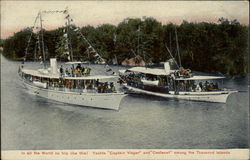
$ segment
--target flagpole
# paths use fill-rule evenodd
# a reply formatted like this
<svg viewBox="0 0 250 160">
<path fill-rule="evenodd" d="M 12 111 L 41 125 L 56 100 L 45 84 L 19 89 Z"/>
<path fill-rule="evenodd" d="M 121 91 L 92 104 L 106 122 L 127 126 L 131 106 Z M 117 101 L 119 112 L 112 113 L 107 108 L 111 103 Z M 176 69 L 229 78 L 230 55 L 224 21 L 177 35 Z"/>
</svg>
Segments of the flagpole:
<svg viewBox="0 0 250 160">
<path fill-rule="evenodd" d="M 179 50 L 179 46 L 178 39 L 177 30 L 175 26 L 175 28 L 176 40 L 177 50 L 179 62 L 180 67 L 182 67 L 181 62 L 180 54 Z"/>
<path fill-rule="evenodd" d="M 40 11 L 40 24 L 41 32 L 40 30 L 41 34 L 41 42 L 42 48 L 43 58 L 44 70 L 46 68 L 45 59 L 45 54 L 44 45 L 43 36 L 43 32 L 42 19 L 42 15 Z"/>
<path fill-rule="evenodd" d="M 66 27 L 67 25 L 67 34 L 68 36 L 67 35 L 69 49 L 71 60 L 72 62 L 73 60 L 73 51 L 71 42 L 70 31 L 70 17 L 68 11 L 68 7 L 66 7 L 66 9 L 67 17 L 66 15 L 67 20 L 66 25 L 67 23 Z"/>
<path fill-rule="evenodd" d="M 138 51 L 137 55 L 141 54 L 140 53 L 140 49 L 139 45 L 140 41 L 140 26 L 139 24 L 138 35 Z"/>
</svg>

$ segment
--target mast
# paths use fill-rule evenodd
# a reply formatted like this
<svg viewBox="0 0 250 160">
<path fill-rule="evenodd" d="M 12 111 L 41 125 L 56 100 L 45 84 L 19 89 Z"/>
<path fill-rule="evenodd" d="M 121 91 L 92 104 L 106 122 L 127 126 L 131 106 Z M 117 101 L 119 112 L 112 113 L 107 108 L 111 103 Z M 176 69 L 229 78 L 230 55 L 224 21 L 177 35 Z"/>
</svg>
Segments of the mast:
<svg viewBox="0 0 250 160">
<path fill-rule="evenodd" d="M 138 47 L 137 54 L 138 56 L 140 52 L 139 48 L 140 49 L 139 45 L 140 41 L 140 26 L 139 24 L 138 33 Z"/>
<path fill-rule="evenodd" d="M 140 56 L 140 24 L 138 29 L 138 52 L 137 52 L 137 55 L 139 55 Z M 145 52 L 144 51 L 142 51 L 142 54 L 144 54 L 142 55 L 143 56 L 143 59 L 145 63 L 145 67 L 147 67 L 147 65 L 146 65 L 146 60 L 145 60 Z M 143 50 L 143 49 L 142 49 Z"/>
<path fill-rule="evenodd" d="M 39 15 L 40 13 L 40 27 L 41 31 L 40 29 L 41 41 L 42 48 L 43 60 L 44 68 L 46 68 L 45 59 L 45 51 L 44 46 L 43 33 L 42 19 L 42 15 L 40 11 Z"/>
<path fill-rule="evenodd" d="M 171 45 L 172 47 L 171 42 L 171 31 L 169 37 L 170 41 L 169 39 L 170 43 L 169 41 L 170 44 L 169 45 L 169 50 L 172 51 L 172 49 Z"/>
<path fill-rule="evenodd" d="M 176 26 L 175 29 L 176 38 L 177 52 L 179 61 L 180 67 L 182 67 L 181 62 L 180 54 L 179 50 L 179 46 L 177 33 Z"/>
<path fill-rule="evenodd" d="M 66 9 L 67 16 L 66 17 L 67 20 L 66 25 L 67 29 L 67 33 L 68 37 L 67 35 L 68 41 L 68 46 L 70 54 L 71 60 L 72 62 L 73 60 L 73 51 L 71 42 L 70 29 L 70 17 L 68 11 L 68 6 Z"/>
<path fill-rule="evenodd" d="M 34 61 L 38 60 L 37 59 L 37 51 L 38 43 L 36 41 L 35 46 L 35 50 L 34 57 Z"/>
</svg>

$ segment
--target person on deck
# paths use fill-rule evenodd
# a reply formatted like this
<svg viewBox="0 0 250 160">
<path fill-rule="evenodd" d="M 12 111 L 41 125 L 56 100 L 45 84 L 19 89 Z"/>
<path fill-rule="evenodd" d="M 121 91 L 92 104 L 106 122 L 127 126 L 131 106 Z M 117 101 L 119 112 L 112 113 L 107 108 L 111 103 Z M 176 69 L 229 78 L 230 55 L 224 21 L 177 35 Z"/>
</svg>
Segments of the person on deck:
<svg viewBox="0 0 250 160">
<path fill-rule="evenodd" d="M 70 68 L 72 78 L 74 75 L 73 70 L 74 72 L 73 67 Z"/>
<path fill-rule="evenodd" d="M 100 84 L 99 79 L 97 79 L 95 84 L 97 88 L 98 88 Z"/>
<path fill-rule="evenodd" d="M 78 64 L 76 68 L 77 70 L 81 70 L 82 69 L 81 64 Z"/>
<path fill-rule="evenodd" d="M 203 90 L 203 85 L 201 81 L 199 84 L 200 89 Z"/>
<path fill-rule="evenodd" d="M 204 89 L 206 90 L 204 91 L 208 91 L 209 82 L 207 80 L 204 85 L 205 85 Z"/>
<path fill-rule="evenodd" d="M 64 73 L 63 67 L 61 64 L 60 71 L 60 75 L 63 76 L 63 71 Z"/>
<path fill-rule="evenodd" d="M 106 81 L 105 83 L 101 85 L 102 90 L 101 93 L 107 93 L 108 85 L 108 83 Z"/>
<path fill-rule="evenodd" d="M 110 84 L 110 86 L 111 92 L 115 92 L 115 87 L 112 81 Z"/>
<path fill-rule="evenodd" d="M 197 85 L 195 90 L 199 92 L 203 91 L 202 90 L 201 86 L 203 85 L 198 84 L 200 85 Z"/>
<path fill-rule="evenodd" d="M 81 75 L 81 71 L 82 69 L 81 64 L 78 64 L 76 68 L 76 72 L 77 70 L 76 75 L 78 77 L 82 76 Z"/>
<path fill-rule="evenodd" d="M 91 69 L 87 67 L 85 70 L 86 75 L 90 75 L 90 73 Z"/>
<path fill-rule="evenodd" d="M 86 68 L 82 67 L 81 72 L 82 75 L 85 75 L 85 69 Z"/>
<path fill-rule="evenodd" d="M 218 83 L 216 82 L 214 86 L 215 87 L 213 88 L 218 90 L 219 88 L 218 87 Z"/>
</svg>

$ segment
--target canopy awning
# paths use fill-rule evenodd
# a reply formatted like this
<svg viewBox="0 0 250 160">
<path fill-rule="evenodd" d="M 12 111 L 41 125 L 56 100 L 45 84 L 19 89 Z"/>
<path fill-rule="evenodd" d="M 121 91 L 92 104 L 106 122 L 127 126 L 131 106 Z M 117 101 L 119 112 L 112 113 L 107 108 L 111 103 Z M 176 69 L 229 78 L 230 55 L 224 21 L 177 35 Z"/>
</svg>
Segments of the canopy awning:
<svg viewBox="0 0 250 160">
<path fill-rule="evenodd" d="M 96 79 L 94 80 L 99 79 L 107 79 L 116 78 L 119 76 L 112 76 L 98 75 L 92 75 L 94 76 L 89 76 L 75 77 L 64 77 L 64 79 L 73 80 L 91 80 Z"/>
<path fill-rule="evenodd" d="M 22 69 L 22 71 L 23 73 L 38 77 L 45 78 L 54 78 L 58 79 L 59 78 L 59 74 L 55 75 L 48 74 L 44 74 L 36 70 L 24 69 Z"/>
<path fill-rule="evenodd" d="M 65 64 L 69 65 L 80 64 L 85 64 L 89 62 L 84 61 L 86 62 L 77 61 L 73 61 L 75 62 L 66 62 Z"/>
<path fill-rule="evenodd" d="M 137 72 L 148 74 L 157 75 L 166 75 L 166 73 L 164 69 L 153 68 L 139 67 L 134 67 L 129 69 L 128 70 L 128 71 Z"/>
<path fill-rule="evenodd" d="M 207 80 L 218 79 L 222 79 L 226 77 L 218 76 L 192 76 L 194 77 L 186 78 L 182 78 L 184 77 L 178 78 L 174 79 L 176 80 Z"/>
<path fill-rule="evenodd" d="M 86 76 L 76 77 L 72 77 L 64 76 L 66 77 L 61 77 L 58 75 L 53 75 L 49 73 L 50 74 L 43 74 L 36 70 L 24 69 L 22 69 L 22 71 L 23 73 L 38 77 L 44 78 L 57 79 L 61 78 L 71 80 L 88 80 L 103 79 L 107 79 L 116 78 L 119 76 L 109 75 L 111 76 L 105 75 L 94 75 Z"/>
</svg>

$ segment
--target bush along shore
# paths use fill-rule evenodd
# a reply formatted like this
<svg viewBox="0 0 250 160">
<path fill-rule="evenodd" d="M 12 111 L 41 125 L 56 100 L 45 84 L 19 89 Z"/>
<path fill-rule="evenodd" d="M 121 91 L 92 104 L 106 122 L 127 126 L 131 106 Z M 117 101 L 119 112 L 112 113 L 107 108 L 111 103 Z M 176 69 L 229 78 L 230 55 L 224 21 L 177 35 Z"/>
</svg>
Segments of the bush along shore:
<svg viewBox="0 0 250 160">
<path fill-rule="evenodd" d="M 184 21 L 180 25 L 172 24 L 162 24 L 153 18 L 136 19 L 128 18 L 117 25 L 105 24 L 96 27 L 90 26 L 85 26 L 81 28 L 81 32 L 98 52 L 108 63 L 112 63 L 115 56 L 119 64 L 126 59 L 132 58 L 136 56 L 142 57 L 146 64 L 158 64 L 170 58 L 167 47 L 177 59 L 177 44 L 179 44 L 179 50 L 183 67 L 198 71 L 214 73 L 218 72 L 232 76 L 245 76 L 248 72 L 248 26 L 240 24 L 237 20 L 229 20 L 224 18 L 220 18 L 217 23 L 211 23 L 203 22 L 195 23 Z M 25 51 L 32 28 L 26 28 L 5 39 L 1 39 L 0 44 L 3 49 L 2 54 L 7 58 L 13 60 L 21 60 L 25 55 Z M 47 60 L 51 57 L 55 57 L 61 60 L 68 61 L 63 51 L 65 26 L 52 30 L 43 30 L 45 51 Z M 77 26 L 71 26 L 72 29 L 69 34 L 71 37 L 71 43 L 74 55 L 74 60 L 79 60 L 84 61 L 88 60 L 95 61 L 95 57 L 91 55 L 87 44 L 80 38 L 74 30 Z M 39 49 L 41 44 L 38 43 L 39 36 L 39 32 L 32 34 L 30 43 L 26 57 L 29 60 L 39 59 Z"/>
</svg>

